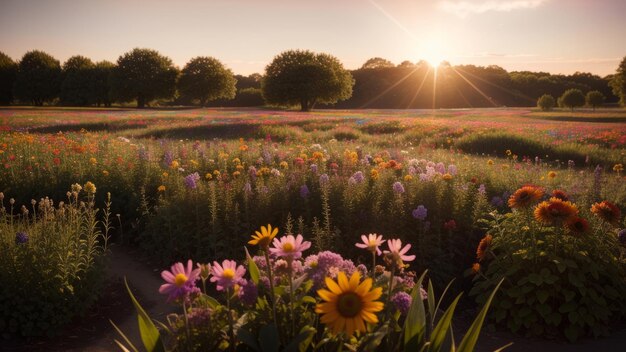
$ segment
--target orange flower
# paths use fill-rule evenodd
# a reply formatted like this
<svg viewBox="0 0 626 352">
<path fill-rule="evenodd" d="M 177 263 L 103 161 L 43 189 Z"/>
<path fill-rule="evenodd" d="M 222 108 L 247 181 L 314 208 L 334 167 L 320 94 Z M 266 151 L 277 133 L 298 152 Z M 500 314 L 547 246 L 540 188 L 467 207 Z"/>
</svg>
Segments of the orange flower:
<svg viewBox="0 0 626 352">
<path fill-rule="evenodd" d="M 480 271 L 481 267 L 482 266 L 478 263 L 474 263 L 472 266 L 471 271 L 472 269 L 472 273 L 476 274 Z"/>
<path fill-rule="evenodd" d="M 493 237 L 491 235 L 487 234 L 480 242 L 477 248 L 476 254 L 477 256 L 478 261 L 482 261 L 487 256 L 487 252 L 488 250 L 491 245 Z"/>
<path fill-rule="evenodd" d="M 508 202 L 509 207 L 514 208 L 524 208 L 528 207 L 539 200 L 543 195 L 543 189 L 533 186 L 524 186 L 516 191 L 509 199 Z"/>
<path fill-rule="evenodd" d="M 554 225 L 558 223 L 563 223 L 568 221 L 578 214 L 578 208 L 571 202 L 552 197 L 549 201 L 545 201 L 541 203 L 535 208 L 534 215 L 537 221 L 545 225 Z"/>
<path fill-rule="evenodd" d="M 606 201 L 603 201 L 599 203 L 594 203 L 591 208 L 591 212 L 603 220 L 607 222 L 612 224 L 616 224 L 619 222 L 621 215 L 621 211 L 617 206 L 610 202 Z"/>
<path fill-rule="evenodd" d="M 586 233 L 589 229 L 589 226 L 588 221 L 583 218 L 577 217 L 571 219 L 566 223 L 566 227 L 569 231 L 569 233 L 575 235 L 582 234 Z"/>
</svg>

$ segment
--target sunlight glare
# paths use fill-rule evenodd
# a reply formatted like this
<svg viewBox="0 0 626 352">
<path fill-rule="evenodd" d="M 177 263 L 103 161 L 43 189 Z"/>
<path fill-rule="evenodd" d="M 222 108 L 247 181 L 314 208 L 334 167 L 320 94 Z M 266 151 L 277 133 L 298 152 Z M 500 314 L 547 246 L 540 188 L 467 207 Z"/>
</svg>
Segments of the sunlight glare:
<svg viewBox="0 0 626 352">
<path fill-rule="evenodd" d="M 443 47 L 442 45 L 443 41 L 441 38 L 431 38 L 430 40 L 423 42 L 420 46 L 419 57 L 429 63 L 430 67 L 436 68 L 444 61 L 445 57 Z"/>
</svg>

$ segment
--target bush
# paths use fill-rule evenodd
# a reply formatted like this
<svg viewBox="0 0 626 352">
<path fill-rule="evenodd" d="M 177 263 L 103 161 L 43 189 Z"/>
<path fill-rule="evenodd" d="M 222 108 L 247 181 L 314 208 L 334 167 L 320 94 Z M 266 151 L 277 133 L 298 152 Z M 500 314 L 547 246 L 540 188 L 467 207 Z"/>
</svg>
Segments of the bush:
<svg viewBox="0 0 626 352">
<path fill-rule="evenodd" d="M 544 94 L 539 98 L 536 105 L 544 111 L 548 111 L 552 109 L 555 105 L 555 98 L 548 94 Z"/>
<path fill-rule="evenodd" d="M 3 200 L 0 210 L 1 219 L 0 224 L 0 261 L 2 265 L 0 272 L 0 332 L 4 337 L 19 336 L 50 336 L 56 334 L 77 315 L 85 311 L 96 299 L 103 282 L 102 257 L 106 250 L 108 235 L 108 203 L 105 213 L 104 232 L 100 231 L 93 203 L 95 188 L 89 189 L 93 184 L 88 183 L 85 187 L 90 193 L 81 192 L 79 185 L 75 184 L 66 203 L 60 202 L 56 205 L 48 197 L 32 204 L 32 214 L 23 206 L 20 211 L 15 210 L 12 198 L 7 211 Z"/>
<path fill-rule="evenodd" d="M 478 262 L 474 266 L 474 271 L 478 273 L 471 294 L 477 295 L 477 302 L 484 302 L 489 293 L 501 279 L 506 278 L 497 296 L 490 317 L 494 323 L 515 332 L 539 336 L 564 337 L 571 341 L 587 336 L 597 337 L 608 334 L 610 324 L 617 322 L 626 315 L 626 303 L 623 299 L 623 294 L 626 290 L 626 265 L 620 258 L 620 247 L 613 227 L 619 220 L 619 209 L 607 202 L 595 203 L 590 212 L 581 209 L 579 215 L 577 205 L 563 199 L 569 198 L 562 191 L 554 191 L 551 199 L 536 206 L 532 203 L 540 199 L 543 190 L 529 186 L 521 189 L 511 196 L 509 204 L 515 208 L 514 212 L 501 215 L 495 213 L 488 223 L 489 233 L 481 242 L 477 251 Z"/>
<path fill-rule="evenodd" d="M 573 111 L 575 107 L 579 107 L 584 106 L 585 102 L 585 97 L 580 89 L 570 89 L 565 91 L 561 97 L 560 97 L 558 102 L 560 107 L 565 107 L 569 108 Z"/>
</svg>

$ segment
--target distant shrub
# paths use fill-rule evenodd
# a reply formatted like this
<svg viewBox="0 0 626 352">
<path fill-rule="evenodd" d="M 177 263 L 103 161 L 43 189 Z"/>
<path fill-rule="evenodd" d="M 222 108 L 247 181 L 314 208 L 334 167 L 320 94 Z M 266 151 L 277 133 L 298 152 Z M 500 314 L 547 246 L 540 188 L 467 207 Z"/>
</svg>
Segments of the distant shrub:
<svg viewBox="0 0 626 352">
<path fill-rule="evenodd" d="M 539 98 L 536 105 L 544 111 L 548 111 L 555 107 L 555 101 L 554 97 L 548 94 L 544 94 Z"/>
<path fill-rule="evenodd" d="M 565 91 L 558 101 L 560 107 L 564 107 L 569 108 L 573 111 L 575 107 L 579 107 L 584 106 L 585 102 L 585 97 L 580 89 L 570 89 Z"/>
<path fill-rule="evenodd" d="M 105 251 L 108 237 L 108 202 L 105 214 L 105 231 L 101 232 L 93 203 L 95 188 L 89 189 L 94 184 L 88 183 L 81 192 L 79 184 L 74 185 L 66 203 L 60 202 L 55 205 L 51 199 L 43 199 L 37 203 L 33 201 L 32 214 L 24 205 L 19 211 L 15 209 L 12 200 L 6 209 L 4 200 L 0 209 L 0 261 L 2 265 L 0 272 L 0 334 L 7 336 L 50 336 L 56 334 L 77 315 L 85 311 L 96 299 L 103 280 L 101 259 Z"/>
<path fill-rule="evenodd" d="M 595 111 L 596 106 L 600 106 L 604 103 L 605 97 L 602 93 L 596 90 L 588 92 L 585 98 L 587 105 L 591 106 Z"/>
</svg>

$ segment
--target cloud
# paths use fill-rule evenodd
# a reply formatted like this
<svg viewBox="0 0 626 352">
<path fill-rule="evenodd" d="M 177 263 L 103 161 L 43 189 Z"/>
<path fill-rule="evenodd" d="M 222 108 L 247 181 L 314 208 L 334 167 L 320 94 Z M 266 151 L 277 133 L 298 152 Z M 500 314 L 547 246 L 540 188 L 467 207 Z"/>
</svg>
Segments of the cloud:
<svg viewBox="0 0 626 352">
<path fill-rule="evenodd" d="M 452 13 L 460 17 L 466 17 L 472 14 L 480 14 L 491 11 L 502 12 L 508 12 L 521 9 L 533 9 L 539 7 L 548 1 L 546 0 L 480 0 L 476 1 L 466 0 L 460 1 L 439 1 L 439 7 L 443 10 Z"/>
</svg>

